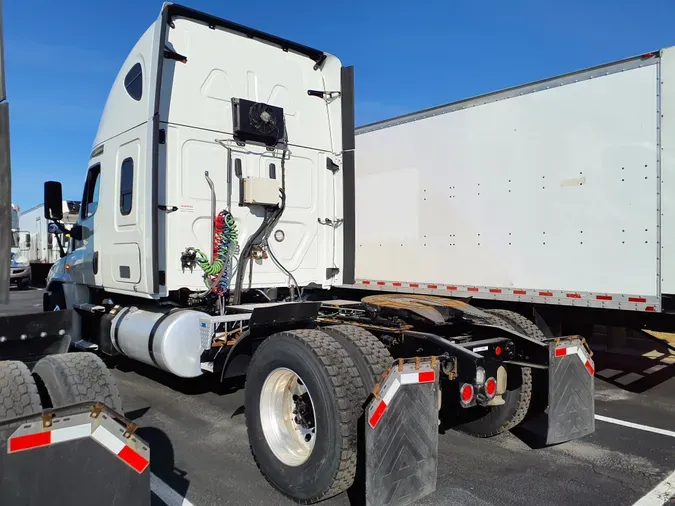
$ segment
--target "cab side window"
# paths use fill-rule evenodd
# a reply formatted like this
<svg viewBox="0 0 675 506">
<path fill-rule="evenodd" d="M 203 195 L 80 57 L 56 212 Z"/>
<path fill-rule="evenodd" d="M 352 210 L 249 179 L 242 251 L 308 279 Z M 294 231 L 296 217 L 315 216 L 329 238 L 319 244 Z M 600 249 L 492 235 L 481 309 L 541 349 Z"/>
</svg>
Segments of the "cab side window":
<svg viewBox="0 0 675 506">
<path fill-rule="evenodd" d="M 81 207 L 81 218 L 86 219 L 92 216 L 96 211 L 98 206 L 100 185 L 100 164 L 97 164 L 88 170 Z"/>
<path fill-rule="evenodd" d="M 120 213 L 124 216 L 129 215 L 131 211 L 133 202 L 133 172 L 134 166 L 132 158 L 127 158 L 122 162 L 120 174 Z"/>
</svg>

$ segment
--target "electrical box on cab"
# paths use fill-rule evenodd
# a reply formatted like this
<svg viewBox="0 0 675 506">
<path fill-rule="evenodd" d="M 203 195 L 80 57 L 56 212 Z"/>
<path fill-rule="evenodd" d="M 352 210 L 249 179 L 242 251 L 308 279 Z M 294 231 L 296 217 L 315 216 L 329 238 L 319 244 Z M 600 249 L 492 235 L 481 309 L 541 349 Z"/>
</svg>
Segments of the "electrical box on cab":
<svg viewBox="0 0 675 506">
<path fill-rule="evenodd" d="M 280 187 L 279 182 L 275 179 L 248 177 L 243 179 L 243 203 L 251 205 L 275 205 L 279 204 L 280 198 Z"/>
</svg>

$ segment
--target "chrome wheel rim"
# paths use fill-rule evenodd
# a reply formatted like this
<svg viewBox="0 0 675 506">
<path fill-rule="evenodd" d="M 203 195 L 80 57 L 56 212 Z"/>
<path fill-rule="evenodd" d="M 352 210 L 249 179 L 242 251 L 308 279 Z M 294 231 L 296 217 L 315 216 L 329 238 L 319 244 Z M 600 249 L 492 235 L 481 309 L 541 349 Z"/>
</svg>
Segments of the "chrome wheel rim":
<svg viewBox="0 0 675 506">
<path fill-rule="evenodd" d="M 309 459 L 315 444 L 316 435 L 315 412 L 311 396 L 303 381 L 298 374 L 287 368 L 277 368 L 268 375 L 263 385 L 260 400 L 260 419 L 264 436 L 268 445 L 276 457 L 285 465 L 295 467 L 301 465 Z"/>
</svg>

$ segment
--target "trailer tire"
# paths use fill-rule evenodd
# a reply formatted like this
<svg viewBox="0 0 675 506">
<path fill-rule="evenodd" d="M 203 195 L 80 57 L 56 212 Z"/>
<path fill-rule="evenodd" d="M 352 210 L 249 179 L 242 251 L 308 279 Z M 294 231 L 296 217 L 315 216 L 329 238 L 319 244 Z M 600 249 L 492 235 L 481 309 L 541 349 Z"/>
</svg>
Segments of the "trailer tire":
<svg viewBox="0 0 675 506">
<path fill-rule="evenodd" d="M 360 403 L 364 390 L 359 373 L 348 353 L 334 338 L 318 330 L 283 331 L 269 337 L 258 347 L 251 360 L 247 374 L 245 390 L 245 415 L 251 451 L 257 466 L 268 482 L 281 493 L 302 504 L 309 504 L 337 495 L 350 487 L 355 479 L 357 459 L 357 424 Z M 292 380 L 296 388 L 300 384 L 308 394 L 314 437 L 306 440 L 312 447 L 307 451 L 302 446 L 298 422 L 285 422 L 282 411 L 293 401 L 299 410 L 296 396 L 292 399 L 279 393 L 291 389 Z M 275 382 L 275 378 L 288 378 L 289 384 Z"/>
<path fill-rule="evenodd" d="M 98 356 L 88 352 L 49 355 L 43 358 L 36 364 L 33 373 L 38 378 L 38 383 L 43 389 L 43 395 L 47 395 L 51 406 L 57 408 L 80 402 L 93 401 L 98 401 L 117 412 L 123 415 L 121 398 L 113 377 L 106 365 Z"/>
<path fill-rule="evenodd" d="M 42 411 L 42 407 L 37 387 L 35 382 L 28 368 L 24 363 L 17 361 L 0 361 L 0 421 L 38 413 Z"/>
<path fill-rule="evenodd" d="M 545 336 L 541 329 L 533 322 L 521 314 L 509 310 L 493 309 L 485 311 L 489 313 L 498 316 L 502 321 L 506 321 L 513 329 L 522 333 L 530 337 L 541 341 L 545 339 Z"/>
<path fill-rule="evenodd" d="M 387 370 L 391 367 L 393 359 L 386 346 L 372 333 L 361 327 L 349 325 L 340 325 L 321 328 L 322 331 L 332 336 L 349 354 L 359 372 L 367 393 L 371 391 Z"/>
<path fill-rule="evenodd" d="M 507 385 L 507 390 L 503 397 L 505 403 L 500 406 L 494 406 L 487 408 L 478 407 L 472 408 L 482 414 L 477 418 L 462 424 L 457 428 L 477 437 L 491 437 L 512 429 L 522 422 L 528 413 L 532 400 L 533 390 L 532 371 L 530 367 L 509 367 L 508 376 L 510 377 L 520 369 L 521 373 L 520 381 L 517 387 L 509 390 Z M 499 319 L 499 323 L 505 323 L 515 330 L 535 339 L 541 340 L 545 337 L 542 331 L 532 322 L 524 316 L 509 310 L 493 309 L 484 311 L 493 315 Z"/>
</svg>

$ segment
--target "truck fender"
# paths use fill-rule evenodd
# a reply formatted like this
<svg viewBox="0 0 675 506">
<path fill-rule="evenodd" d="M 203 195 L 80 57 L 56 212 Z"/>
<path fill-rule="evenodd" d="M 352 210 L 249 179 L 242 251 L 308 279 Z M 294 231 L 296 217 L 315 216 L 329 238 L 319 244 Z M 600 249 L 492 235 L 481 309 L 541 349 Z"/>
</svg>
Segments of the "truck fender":
<svg viewBox="0 0 675 506">
<path fill-rule="evenodd" d="M 232 347 L 229 352 L 222 361 L 222 368 L 220 374 L 220 380 L 221 382 L 230 377 L 242 375 L 245 375 L 250 361 L 256 348 L 264 339 L 255 338 L 246 330 L 236 343 Z"/>
<path fill-rule="evenodd" d="M 46 288 L 46 293 L 52 293 L 58 290 L 62 290 L 65 300 L 66 308 L 72 309 L 75 304 L 79 304 L 88 303 L 90 296 L 88 287 L 85 285 L 74 284 L 74 283 L 59 279 L 53 279 Z"/>
<path fill-rule="evenodd" d="M 60 259 L 52 265 L 47 275 L 47 285 L 51 285 L 52 282 L 73 283 L 73 280 L 70 271 L 66 270 L 66 257 Z"/>
</svg>

